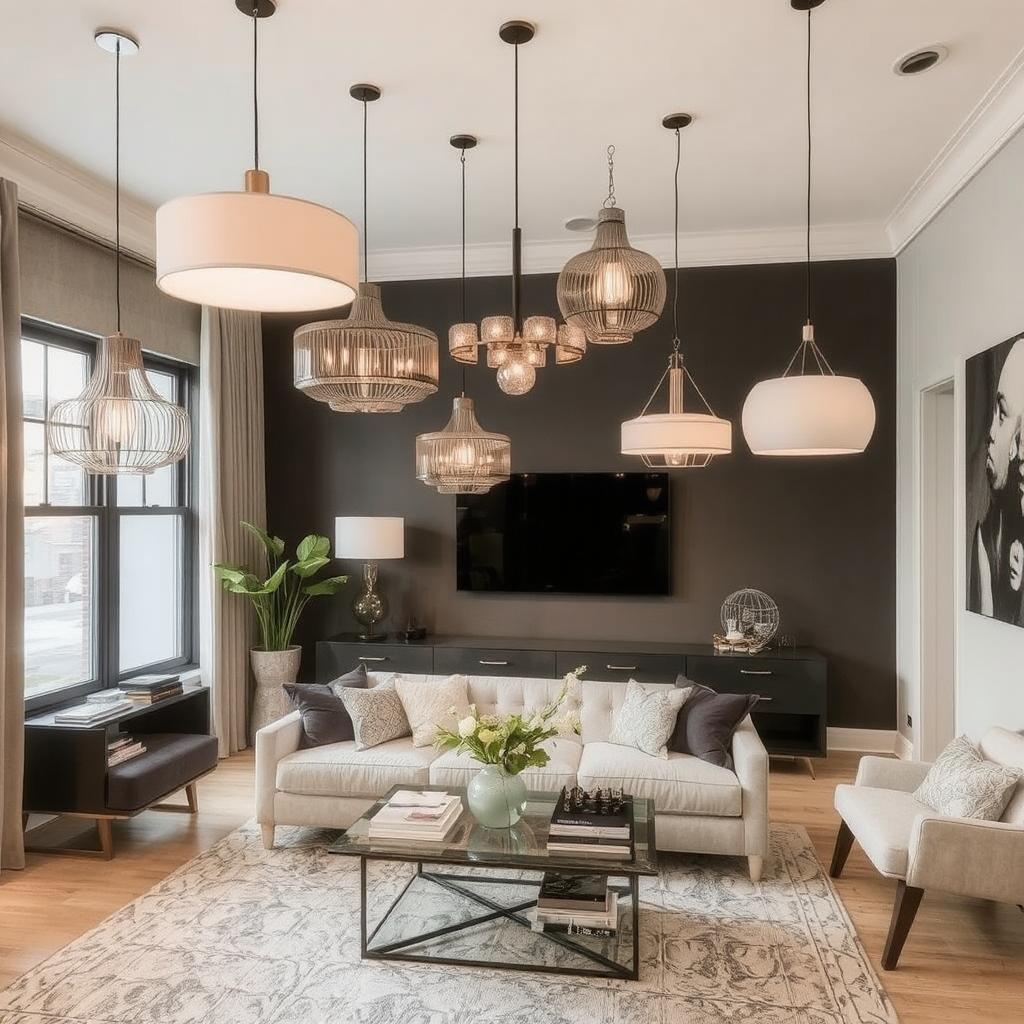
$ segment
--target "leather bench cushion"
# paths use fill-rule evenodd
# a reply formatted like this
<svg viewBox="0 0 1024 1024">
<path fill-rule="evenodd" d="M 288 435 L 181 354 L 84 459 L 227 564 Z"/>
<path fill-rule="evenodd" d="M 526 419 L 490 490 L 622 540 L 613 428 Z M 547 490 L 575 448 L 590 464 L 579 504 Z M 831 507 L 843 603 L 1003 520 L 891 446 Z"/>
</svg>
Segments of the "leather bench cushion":
<svg viewBox="0 0 1024 1024">
<path fill-rule="evenodd" d="M 742 815 L 742 794 L 739 780 L 733 771 L 706 762 L 694 756 L 670 752 L 667 759 L 658 758 L 631 747 L 602 742 L 595 742 L 584 745 L 578 771 L 579 784 L 586 789 L 621 787 L 627 794 L 652 800 L 658 814 L 688 814 L 721 817 L 738 817 Z"/>
<path fill-rule="evenodd" d="M 406 736 L 360 751 L 356 749 L 354 741 L 345 741 L 297 751 L 282 758 L 277 765 L 276 790 L 299 795 L 341 797 L 381 797 L 394 785 L 420 786 L 429 784 L 429 767 L 439 754 L 433 747 L 413 747 L 412 737 Z"/>
<path fill-rule="evenodd" d="M 181 788 L 198 776 L 216 766 L 218 757 L 217 737 L 199 734 L 134 734 L 147 747 L 146 753 L 107 770 L 107 807 L 114 810 L 134 811 L 144 807 Z"/>
<path fill-rule="evenodd" d="M 582 751 L 581 745 L 572 738 L 554 737 L 544 742 L 543 747 L 549 754 L 551 759 L 543 768 L 527 768 L 521 775 L 528 790 L 558 793 L 563 786 L 571 788 L 576 784 L 577 771 Z M 467 754 L 448 750 L 430 765 L 430 784 L 455 788 L 468 786 L 469 782 L 483 766 Z"/>
<path fill-rule="evenodd" d="M 909 844 L 914 822 L 919 815 L 935 816 L 935 811 L 914 798 L 913 794 L 895 790 L 845 784 L 837 786 L 834 799 L 835 807 L 876 869 L 889 877 L 906 878 Z"/>
</svg>

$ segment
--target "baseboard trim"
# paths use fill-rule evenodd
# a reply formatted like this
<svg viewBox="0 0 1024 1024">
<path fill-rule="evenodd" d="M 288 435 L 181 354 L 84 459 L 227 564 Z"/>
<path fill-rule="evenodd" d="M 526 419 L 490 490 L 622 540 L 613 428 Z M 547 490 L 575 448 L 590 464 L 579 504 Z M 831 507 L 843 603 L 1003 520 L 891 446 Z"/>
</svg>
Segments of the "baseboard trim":
<svg viewBox="0 0 1024 1024">
<path fill-rule="evenodd" d="M 868 753 L 895 754 L 901 758 L 905 756 L 898 745 L 900 739 L 903 739 L 896 730 L 882 730 L 835 727 L 829 727 L 827 731 L 828 745 L 830 750 L 863 752 Z"/>
</svg>

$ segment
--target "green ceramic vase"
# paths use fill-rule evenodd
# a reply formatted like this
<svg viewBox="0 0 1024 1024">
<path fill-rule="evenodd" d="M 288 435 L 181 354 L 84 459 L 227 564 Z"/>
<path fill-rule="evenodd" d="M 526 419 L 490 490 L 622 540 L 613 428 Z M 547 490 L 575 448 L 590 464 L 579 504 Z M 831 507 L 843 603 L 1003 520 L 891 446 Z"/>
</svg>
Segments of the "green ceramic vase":
<svg viewBox="0 0 1024 1024">
<path fill-rule="evenodd" d="M 526 785 L 519 775 L 509 774 L 502 766 L 494 764 L 484 764 L 468 784 L 467 797 L 470 810 L 479 823 L 488 828 L 505 829 L 517 823 L 524 813 L 527 795 Z"/>
</svg>

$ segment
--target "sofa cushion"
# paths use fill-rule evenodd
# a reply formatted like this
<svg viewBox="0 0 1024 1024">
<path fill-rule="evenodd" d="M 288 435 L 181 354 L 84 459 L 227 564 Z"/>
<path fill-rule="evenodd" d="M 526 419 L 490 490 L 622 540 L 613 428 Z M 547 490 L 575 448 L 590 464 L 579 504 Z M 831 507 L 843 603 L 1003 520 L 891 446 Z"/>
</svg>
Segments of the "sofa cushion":
<svg viewBox="0 0 1024 1024">
<path fill-rule="evenodd" d="M 757 694 L 721 694 L 701 686 L 683 705 L 677 718 L 674 732 L 669 740 L 669 748 L 680 753 L 691 754 L 711 764 L 729 769 L 733 768 L 731 749 L 733 734 L 760 699 Z"/>
<path fill-rule="evenodd" d="M 521 776 L 527 789 L 545 792 L 559 792 L 562 788 L 575 786 L 582 748 L 574 738 L 553 737 L 541 744 L 551 757 L 549 764 L 541 768 L 532 767 L 522 771 Z M 430 766 L 430 784 L 452 787 L 465 787 L 482 766 L 467 753 L 448 751 L 436 759 Z"/>
<path fill-rule="evenodd" d="M 938 756 L 914 795 L 917 800 L 945 816 L 995 821 L 1003 814 L 1023 773 L 1020 768 L 1001 765 L 987 760 L 966 736 L 959 736 L 952 740 Z"/>
<path fill-rule="evenodd" d="M 663 759 L 667 758 L 667 741 L 672 734 L 681 708 L 692 692 L 690 688 L 678 688 L 650 690 L 631 678 L 627 684 L 625 698 L 613 720 L 609 742 L 638 749 L 646 753 Z"/>
<path fill-rule="evenodd" d="M 456 728 L 457 722 L 469 714 L 468 683 L 466 676 L 454 674 L 438 682 L 416 676 L 399 675 L 395 677 L 394 684 L 410 726 L 414 744 L 421 747 L 433 745 L 437 737 L 438 725 L 450 730 Z"/>
<path fill-rule="evenodd" d="M 351 719 L 356 749 L 364 750 L 411 734 L 410 726 L 393 680 L 367 690 L 348 689 L 337 691 Z"/>
<path fill-rule="evenodd" d="M 276 785 L 278 790 L 300 795 L 362 797 L 381 797 L 394 785 L 429 785 L 429 766 L 438 755 L 435 749 L 414 747 L 410 736 L 383 743 L 368 749 L 357 750 L 355 741 L 347 741 L 297 751 L 282 758 L 277 764 Z"/>
<path fill-rule="evenodd" d="M 982 755 L 988 760 L 1000 765 L 1024 769 L 1024 735 L 1012 731 L 1001 727 L 993 727 L 982 736 L 980 747 Z M 1006 823 L 1024 826 L 1024 776 L 1022 776 L 1003 813 L 1000 820 Z"/>
<path fill-rule="evenodd" d="M 131 811 L 140 809 L 186 785 L 193 779 L 216 766 L 218 757 L 217 737 L 200 734 L 136 734 L 135 738 L 143 742 L 147 749 L 145 754 L 109 768 L 107 775 L 107 805 L 109 809 Z"/>
<path fill-rule="evenodd" d="M 367 676 L 365 667 L 361 664 L 354 670 L 333 680 L 330 684 L 284 684 L 283 688 L 290 701 L 292 708 L 299 711 L 302 717 L 302 734 L 300 738 L 300 747 L 305 748 L 354 739 L 352 720 L 337 693 L 345 687 L 367 688 Z"/>
<path fill-rule="evenodd" d="M 581 731 L 582 741 L 586 744 L 594 742 L 607 742 L 611 734 L 612 723 L 625 699 L 626 685 L 621 682 L 607 682 L 584 679 L 580 683 L 581 701 Z M 675 684 L 644 684 L 644 689 L 649 692 L 664 689 L 672 689 Z"/>
<path fill-rule="evenodd" d="M 838 785 L 835 792 L 835 807 L 876 869 L 888 876 L 902 878 L 906 876 L 910 837 L 915 819 L 921 814 L 934 815 L 932 809 L 917 800 L 912 793 L 864 786 Z"/>
<path fill-rule="evenodd" d="M 596 788 L 622 788 L 626 794 L 653 800 L 657 813 L 706 815 L 720 817 L 737 817 L 742 815 L 742 794 L 739 781 L 734 772 L 701 760 L 693 756 L 670 752 L 665 760 L 634 749 L 605 742 L 594 742 L 584 745 L 577 774 L 579 785 L 588 790 Z"/>
</svg>

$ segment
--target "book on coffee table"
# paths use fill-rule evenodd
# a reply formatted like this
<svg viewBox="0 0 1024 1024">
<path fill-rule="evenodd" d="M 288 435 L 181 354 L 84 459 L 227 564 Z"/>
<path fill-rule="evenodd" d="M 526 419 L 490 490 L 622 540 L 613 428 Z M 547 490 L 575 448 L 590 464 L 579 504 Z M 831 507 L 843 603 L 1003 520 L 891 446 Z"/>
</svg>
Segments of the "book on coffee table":
<svg viewBox="0 0 1024 1024">
<path fill-rule="evenodd" d="M 548 835 L 561 836 L 629 840 L 632 834 L 632 801 L 630 796 L 623 797 L 624 805 L 622 810 L 615 813 L 585 809 L 567 808 L 567 790 L 563 787 L 551 819 Z"/>
<path fill-rule="evenodd" d="M 569 874 L 557 872 L 545 872 L 538 895 L 537 905 L 540 910 L 570 912 L 577 911 L 606 913 L 614 896 L 609 890 L 607 874 Z"/>
<path fill-rule="evenodd" d="M 390 802 L 379 810 L 369 822 L 368 834 L 371 839 L 443 841 L 461 817 L 462 806 L 461 797 L 444 795 L 444 803 L 436 804 L 431 801 L 425 804 L 409 799 L 410 794 L 403 792 L 395 794 Z"/>
</svg>

